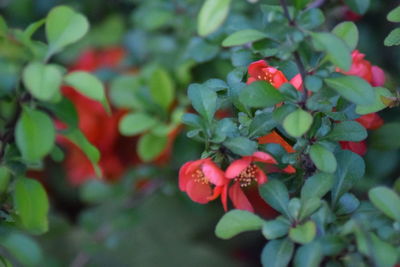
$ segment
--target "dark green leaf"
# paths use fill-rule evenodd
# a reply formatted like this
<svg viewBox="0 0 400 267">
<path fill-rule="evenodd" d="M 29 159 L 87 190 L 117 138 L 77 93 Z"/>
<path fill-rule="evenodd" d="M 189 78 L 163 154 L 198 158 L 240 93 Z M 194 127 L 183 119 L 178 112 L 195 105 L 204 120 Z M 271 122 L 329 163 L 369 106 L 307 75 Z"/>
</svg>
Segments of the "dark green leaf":
<svg viewBox="0 0 400 267">
<path fill-rule="evenodd" d="M 298 218 L 301 221 L 309 217 L 310 216 L 321 206 L 322 202 L 320 198 L 316 197 L 310 197 L 312 198 L 302 199 L 301 204 L 302 202 L 301 207 Z"/>
<path fill-rule="evenodd" d="M 211 122 L 213 118 L 217 108 L 217 93 L 211 89 L 207 87 L 197 84 L 190 84 L 188 91 L 188 96 L 191 101 L 193 106 L 195 110 L 209 122 Z"/>
<path fill-rule="evenodd" d="M 212 0 L 206 0 L 203 5 L 199 13 L 198 20 L 198 25 L 197 29 L 200 36 L 204 36 L 208 35 L 217 30 L 227 17 L 231 0 L 222 0 L 218 1 Z"/>
<path fill-rule="evenodd" d="M 315 144 L 311 146 L 310 151 L 310 156 L 312 160 L 318 169 L 324 172 L 330 173 L 334 173 L 336 171 L 337 165 L 336 159 L 333 153 L 320 144 Z"/>
<path fill-rule="evenodd" d="M 284 183 L 276 179 L 274 179 L 264 184 L 259 187 L 259 191 L 262 198 L 272 207 L 277 210 L 281 213 L 288 215 L 290 213 L 288 212 L 289 196 L 288 191 Z"/>
<path fill-rule="evenodd" d="M 310 30 L 315 28 L 319 26 L 323 23 L 325 19 L 324 15 L 320 9 L 316 8 L 310 8 L 300 13 L 296 22 L 304 29 Z"/>
<path fill-rule="evenodd" d="M 313 242 L 299 248 L 296 253 L 294 260 L 294 266 L 297 267 L 316 267 L 320 266 L 321 260 L 322 262 L 323 256 L 320 242 Z"/>
<path fill-rule="evenodd" d="M 381 186 L 380 187 L 376 187 L 370 190 L 368 194 L 371 201 L 374 205 L 375 207 L 381 211 L 387 216 L 391 218 L 400 222 L 400 197 L 392 190 L 388 188 Z"/>
<path fill-rule="evenodd" d="M 272 118 L 272 114 L 270 113 L 265 112 L 256 115 L 250 124 L 249 128 L 249 132 L 248 136 L 251 138 L 263 136 L 268 133 L 274 128 L 277 126 L 277 122 Z"/>
<path fill-rule="evenodd" d="M 258 108 L 271 107 L 283 101 L 284 99 L 283 95 L 274 87 L 270 84 L 264 81 L 256 81 L 248 85 L 243 88 L 239 95 L 239 98 L 241 102 L 250 107 Z"/>
<path fill-rule="evenodd" d="M 312 124 L 313 120 L 313 118 L 311 114 L 301 109 L 297 109 L 297 110 L 291 113 L 285 118 L 283 122 L 283 126 L 286 132 L 290 135 L 294 137 L 299 137 L 306 133 L 310 128 Z"/>
<path fill-rule="evenodd" d="M 317 173 L 307 179 L 301 190 L 301 199 L 304 200 L 315 197 L 320 198 L 324 196 L 332 187 L 334 182 L 334 178 L 333 175 L 324 173 Z"/>
<path fill-rule="evenodd" d="M 360 204 L 360 202 L 353 194 L 349 193 L 345 193 L 339 198 L 337 212 L 336 210 L 337 215 L 345 215 L 353 213 L 359 206 Z"/>
<path fill-rule="evenodd" d="M 345 3 L 349 6 L 351 10 L 357 13 L 362 15 L 363 14 L 368 10 L 370 4 L 370 0 L 345 0 Z"/>
<path fill-rule="evenodd" d="M 16 180 L 15 186 L 14 203 L 15 208 L 20 220 L 20 222 L 24 229 L 28 230 L 32 233 L 39 234 L 46 232 L 48 229 L 48 221 L 47 216 L 49 209 L 49 205 L 47 195 L 44 189 L 40 183 L 33 179 L 24 178 L 20 178 Z"/>
<path fill-rule="evenodd" d="M 358 105 L 372 105 L 375 101 L 375 92 L 371 85 L 363 79 L 359 77 L 355 76 L 340 76 L 342 77 L 331 78 L 327 78 L 324 80 L 327 85 L 338 93 L 346 99 Z"/>
<path fill-rule="evenodd" d="M 363 140 L 367 138 L 367 132 L 365 128 L 359 123 L 355 121 L 346 121 L 335 124 L 332 130 L 326 137 L 328 139 L 334 141 L 347 141 L 358 142 Z"/>
<path fill-rule="evenodd" d="M 294 248 L 294 244 L 290 240 L 286 238 L 287 239 L 275 240 L 269 241 L 262 251 L 261 256 L 261 262 L 264 267 L 284 267 L 288 266 L 293 254 Z"/>
<path fill-rule="evenodd" d="M 9 253 L 13 256 L 21 263 L 25 266 L 38 266 L 42 259 L 42 252 L 39 246 L 35 241 L 35 240 L 25 235 L 18 233 L 9 231 L 9 233 L 0 235 L 0 242 L 3 247 L 6 248 Z"/>
<path fill-rule="evenodd" d="M 236 137 L 230 138 L 222 144 L 234 153 L 243 156 L 250 155 L 254 153 L 257 149 L 257 143 L 245 137 L 238 136 L 240 137 Z"/>
<path fill-rule="evenodd" d="M 290 225 L 289 221 L 282 217 L 279 217 L 276 219 L 264 222 L 262 229 L 262 232 L 265 238 L 269 240 L 276 239 L 284 236 L 288 233 Z"/>
<path fill-rule="evenodd" d="M 0 166 L 0 195 L 2 195 L 8 188 L 9 183 L 11 176 L 10 170 L 4 166 Z"/>
<path fill-rule="evenodd" d="M 263 225 L 263 220 L 258 216 L 250 212 L 243 210 L 231 210 L 224 215 L 220 220 L 215 228 L 215 232 L 216 236 L 222 239 L 228 239 L 242 232 L 256 230 L 260 230 Z"/>
</svg>

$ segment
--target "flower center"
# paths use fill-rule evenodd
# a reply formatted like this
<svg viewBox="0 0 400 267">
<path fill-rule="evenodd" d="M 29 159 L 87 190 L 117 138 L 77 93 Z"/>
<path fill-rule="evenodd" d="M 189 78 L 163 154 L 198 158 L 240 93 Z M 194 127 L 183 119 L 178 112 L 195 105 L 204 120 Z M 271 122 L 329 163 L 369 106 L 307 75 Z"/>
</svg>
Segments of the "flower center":
<svg viewBox="0 0 400 267">
<path fill-rule="evenodd" d="M 241 188 L 242 187 L 247 187 L 251 185 L 254 181 L 257 181 L 256 174 L 256 170 L 257 172 L 256 166 L 253 164 L 251 164 L 239 174 L 234 180 L 234 181 L 239 182 Z"/>
<path fill-rule="evenodd" d="M 273 74 L 269 72 L 264 72 L 264 76 L 259 75 L 256 77 L 260 80 L 264 80 L 270 83 L 271 84 L 273 84 Z"/>
<path fill-rule="evenodd" d="M 197 169 L 192 175 L 192 178 L 193 176 L 195 182 L 203 184 L 209 184 L 209 182 L 207 178 L 206 178 L 204 174 L 201 170 Z"/>
</svg>

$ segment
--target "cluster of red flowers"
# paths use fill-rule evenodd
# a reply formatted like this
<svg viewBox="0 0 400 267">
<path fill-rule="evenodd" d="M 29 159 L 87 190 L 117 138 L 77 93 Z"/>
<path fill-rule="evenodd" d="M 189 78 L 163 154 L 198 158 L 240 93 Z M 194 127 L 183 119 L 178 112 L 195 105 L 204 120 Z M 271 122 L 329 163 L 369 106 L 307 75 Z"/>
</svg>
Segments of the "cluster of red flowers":
<svg viewBox="0 0 400 267">
<path fill-rule="evenodd" d="M 191 199 L 198 203 L 204 204 L 221 196 L 221 199 L 224 209 L 227 210 L 227 204 L 228 195 L 234 207 L 240 209 L 256 212 L 266 217 L 270 217 L 274 215 L 273 209 L 266 204 L 261 198 L 258 193 L 258 186 L 267 182 L 267 176 L 263 170 L 254 163 L 263 163 L 268 172 L 276 172 L 295 173 L 296 171 L 290 164 L 282 170 L 276 167 L 277 162 L 272 156 L 264 152 L 259 151 L 250 156 L 246 156 L 232 162 L 224 172 L 209 158 L 188 162 L 181 167 L 179 174 L 179 184 L 180 190 L 186 192 Z M 275 68 L 270 66 L 263 60 L 259 60 L 249 65 L 248 70 L 249 77 L 247 82 L 248 84 L 258 80 L 263 80 L 268 82 L 277 89 L 285 83 L 290 83 L 298 90 L 302 90 L 302 79 L 299 73 L 289 81 L 282 72 Z M 350 70 L 347 73 L 339 69 L 337 70 L 346 74 L 358 76 L 366 80 L 373 86 L 379 86 L 383 85 L 385 78 L 383 71 L 378 67 L 365 60 L 364 55 L 355 50 L 352 54 L 353 63 Z M 289 153 L 296 152 L 276 131 L 270 133 L 258 139 L 260 144 L 273 143 L 279 144 Z M 383 121 L 376 112 L 359 117 L 357 121 L 367 129 L 371 130 L 379 128 L 383 123 Z M 348 149 L 361 155 L 366 154 L 366 144 L 363 140 L 362 142 L 340 142 L 343 149 Z"/>
<path fill-rule="evenodd" d="M 101 156 L 99 165 L 103 172 L 104 177 L 109 180 L 113 180 L 118 179 L 125 169 L 138 161 L 135 152 L 135 140 L 121 136 L 118 131 L 118 123 L 120 119 L 127 111 L 121 110 L 113 109 L 111 115 L 107 113 L 101 103 L 90 99 L 70 87 L 63 87 L 63 95 L 74 103 L 77 111 L 79 120 L 79 128 L 90 142 L 99 149 Z M 70 71 L 95 71 L 104 68 L 117 68 L 127 54 L 121 47 L 112 47 L 99 50 L 89 49 L 83 52 L 79 57 L 75 65 L 70 68 Z M 60 141 L 66 150 L 65 166 L 67 178 L 73 185 L 77 185 L 81 184 L 87 180 L 96 177 L 95 172 L 90 161 L 78 147 L 64 139 L 60 137 Z"/>
</svg>

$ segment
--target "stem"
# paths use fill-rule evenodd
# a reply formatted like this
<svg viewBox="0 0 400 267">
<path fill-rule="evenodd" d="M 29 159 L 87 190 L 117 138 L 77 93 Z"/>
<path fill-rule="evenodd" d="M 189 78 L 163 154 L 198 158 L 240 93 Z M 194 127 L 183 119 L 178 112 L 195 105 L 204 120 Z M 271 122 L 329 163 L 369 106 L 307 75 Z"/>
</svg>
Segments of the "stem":
<svg viewBox="0 0 400 267">
<path fill-rule="evenodd" d="M 6 131 L 4 133 L 0 138 L 1 143 L 0 154 L 0 162 L 2 161 L 5 153 L 6 148 L 9 143 L 13 141 L 14 137 L 14 130 L 16 126 L 16 124 L 19 118 L 22 111 L 22 109 L 20 103 L 17 103 L 16 111 L 15 112 L 13 116 L 10 120 L 5 127 Z"/>
<path fill-rule="evenodd" d="M 301 59 L 300 55 L 296 50 L 293 54 L 295 61 L 296 64 L 302 79 L 303 92 L 303 96 L 302 99 L 299 104 L 300 104 L 303 109 L 306 109 L 306 103 L 308 96 L 308 90 L 305 85 L 305 80 L 307 73 L 305 69 L 305 67 Z M 293 18 L 292 20 L 289 13 L 288 6 L 286 0 L 280 0 L 280 5 L 282 6 L 285 16 L 289 22 L 289 25 L 297 28 L 297 26 Z"/>
</svg>

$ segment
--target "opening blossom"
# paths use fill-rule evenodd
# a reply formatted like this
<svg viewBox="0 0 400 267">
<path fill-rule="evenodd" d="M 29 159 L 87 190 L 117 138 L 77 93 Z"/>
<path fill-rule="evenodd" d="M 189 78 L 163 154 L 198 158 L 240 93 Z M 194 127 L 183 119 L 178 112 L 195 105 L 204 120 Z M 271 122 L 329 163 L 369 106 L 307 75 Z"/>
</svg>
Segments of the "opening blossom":
<svg viewBox="0 0 400 267">
<path fill-rule="evenodd" d="M 249 65 L 248 70 L 249 77 L 247 81 L 247 85 L 255 81 L 262 80 L 269 82 L 273 86 L 278 89 L 278 88 L 285 83 L 289 83 L 289 81 L 282 72 L 275 68 L 268 65 L 266 61 L 261 60 L 254 62 Z M 298 74 L 292 78 L 290 82 L 296 89 L 300 90 L 302 83 L 301 75 Z"/>
<path fill-rule="evenodd" d="M 181 191 L 186 192 L 193 201 L 201 204 L 205 204 L 219 197 L 222 193 L 223 195 L 221 199 L 225 210 L 227 210 L 227 206 L 225 193 L 223 191 L 224 187 L 228 182 L 224 175 L 224 172 L 209 158 L 187 162 L 179 169 L 179 187 Z"/>
</svg>

